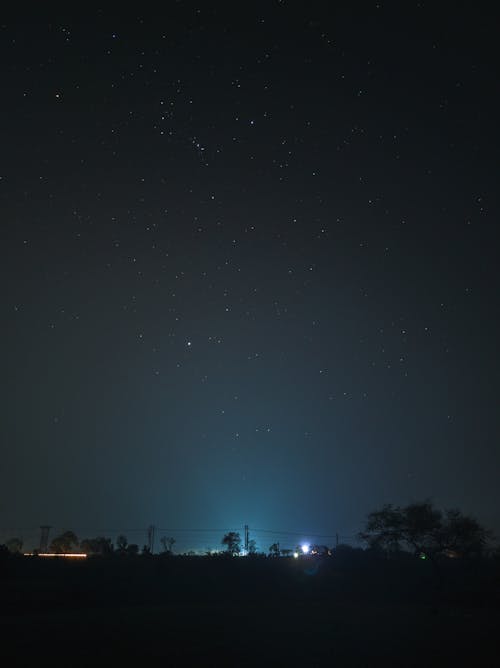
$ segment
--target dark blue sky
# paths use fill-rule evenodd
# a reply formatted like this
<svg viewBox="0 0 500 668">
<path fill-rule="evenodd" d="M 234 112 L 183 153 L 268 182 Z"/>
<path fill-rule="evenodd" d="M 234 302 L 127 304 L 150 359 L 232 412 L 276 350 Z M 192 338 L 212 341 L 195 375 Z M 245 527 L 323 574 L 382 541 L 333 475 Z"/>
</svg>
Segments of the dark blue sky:
<svg viewBox="0 0 500 668">
<path fill-rule="evenodd" d="M 282 2 L 258 2 L 243 12 L 226 3 L 170 2 L 160 13 L 120 15 L 97 11 L 9 18 L 1 27 L 0 55 L 4 66 L 0 188 L 3 309 L 0 529 L 51 525 L 92 531 L 108 527 L 238 528 L 245 524 L 266 529 L 354 536 L 368 512 L 385 502 L 403 503 L 431 496 L 438 505 L 457 506 L 500 531 L 498 388 L 498 96 L 490 16 L 452 3 L 347 3 L 333 12 L 329 3 Z"/>
</svg>

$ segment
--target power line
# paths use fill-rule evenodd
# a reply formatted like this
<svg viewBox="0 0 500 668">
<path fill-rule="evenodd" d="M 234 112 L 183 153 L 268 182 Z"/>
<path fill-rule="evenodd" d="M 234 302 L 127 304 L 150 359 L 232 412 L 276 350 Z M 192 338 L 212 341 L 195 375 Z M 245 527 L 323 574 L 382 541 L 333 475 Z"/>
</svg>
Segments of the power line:
<svg viewBox="0 0 500 668">
<path fill-rule="evenodd" d="M 240 531 L 244 530 L 244 526 L 240 527 L 224 528 L 171 528 L 155 527 L 157 531 L 177 533 L 221 533 L 231 531 Z M 126 528 L 120 527 L 110 528 L 74 527 L 72 530 L 76 532 L 103 533 L 115 533 L 119 532 L 136 533 L 142 533 L 147 532 L 147 526 L 139 528 Z M 251 531 L 255 533 L 264 533 L 285 535 L 306 536 L 313 537 L 334 538 L 337 534 L 317 534 L 306 531 L 299 532 L 295 531 L 275 530 L 255 528 L 250 527 Z M 38 531 L 40 527 L 10 528 L 0 528 L 1 532 L 19 532 Z M 350 535 L 341 535 L 341 537 L 355 537 L 355 533 Z M 57 529 L 64 529 L 66 525 L 60 525 L 60 527 L 53 526 Z"/>
<path fill-rule="evenodd" d="M 303 532 L 297 532 L 276 530 L 252 529 L 253 533 L 265 533 L 277 535 L 296 536 L 316 538 L 336 538 L 337 534 L 313 534 L 307 531 Z"/>
<path fill-rule="evenodd" d="M 179 536 L 181 543 L 187 542 L 191 543 L 194 539 L 194 535 L 198 535 L 203 540 L 213 540 L 216 535 L 223 535 L 231 531 L 244 532 L 248 540 L 247 532 L 257 535 L 261 541 L 265 539 L 265 535 L 272 536 L 284 536 L 290 538 L 294 537 L 316 539 L 328 539 L 334 541 L 338 544 L 339 540 L 358 540 L 359 536 L 355 534 L 348 535 L 342 534 L 316 534 L 305 531 L 301 532 L 293 531 L 262 529 L 254 529 L 245 525 L 244 527 L 230 528 L 161 528 L 155 527 L 155 532 Z M 136 528 L 107 528 L 75 527 L 73 530 L 80 535 L 85 534 L 101 535 L 110 534 L 114 535 L 123 534 L 140 534 L 148 536 L 148 527 Z M 0 533 L 4 534 L 27 533 L 34 533 L 39 531 L 40 527 L 21 528 L 0 528 Z M 62 527 L 53 527 L 51 533 L 55 533 L 65 529 Z M 149 543 L 151 537 L 147 538 Z"/>
</svg>

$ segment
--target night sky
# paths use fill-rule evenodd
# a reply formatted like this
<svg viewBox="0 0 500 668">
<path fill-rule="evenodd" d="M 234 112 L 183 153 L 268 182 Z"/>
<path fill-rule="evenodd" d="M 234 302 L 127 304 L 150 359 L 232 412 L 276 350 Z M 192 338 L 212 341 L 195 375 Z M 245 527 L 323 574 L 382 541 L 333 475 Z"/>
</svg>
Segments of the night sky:
<svg viewBox="0 0 500 668">
<path fill-rule="evenodd" d="M 0 533 L 44 524 L 75 529 L 83 536 L 105 530 L 157 527 L 214 530 L 242 527 L 354 537 L 368 512 L 387 502 L 404 503 L 429 497 L 439 506 L 456 506 L 500 531 L 499 439 L 498 120 L 500 112 L 493 15 L 467 2 L 268 2 L 165 2 L 160 13 L 87 10 L 59 15 L 41 11 L 1 19 L 0 48 L 2 71 L 0 182 L 2 301 L 2 391 L 0 491 Z M 253 534 L 267 550 L 267 534 Z"/>
</svg>

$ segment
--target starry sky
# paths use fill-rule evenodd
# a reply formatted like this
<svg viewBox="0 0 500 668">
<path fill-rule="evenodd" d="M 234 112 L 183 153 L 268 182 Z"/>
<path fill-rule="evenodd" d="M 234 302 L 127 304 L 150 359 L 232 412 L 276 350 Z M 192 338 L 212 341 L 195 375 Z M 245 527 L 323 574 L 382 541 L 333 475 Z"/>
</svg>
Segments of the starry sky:
<svg viewBox="0 0 500 668">
<path fill-rule="evenodd" d="M 500 531 L 498 360 L 498 120 L 500 116 L 493 16 L 469 4 L 418 2 L 298 2 L 272 0 L 248 3 L 170 1 L 158 12 L 87 10 L 3 16 L 0 28 L 2 87 L 0 182 L 2 301 L 2 361 L 0 526 L 128 527 L 237 528 L 246 524 L 263 529 L 354 536 L 367 513 L 385 502 L 404 503 L 429 497 L 442 506 L 457 506 Z"/>
</svg>

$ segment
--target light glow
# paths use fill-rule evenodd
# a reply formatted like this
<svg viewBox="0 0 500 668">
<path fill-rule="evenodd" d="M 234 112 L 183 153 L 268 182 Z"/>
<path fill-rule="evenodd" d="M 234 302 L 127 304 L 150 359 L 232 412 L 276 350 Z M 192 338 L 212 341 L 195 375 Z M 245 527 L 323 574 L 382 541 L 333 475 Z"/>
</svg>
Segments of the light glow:
<svg viewBox="0 0 500 668">
<path fill-rule="evenodd" d="M 301 547 L 303 554 L 309 554 L 310 550 L 310 545 L 308 544 L 303 544 Z"/>
<path fill-rule="evenodd" d="M 24 556 L 36 556 L 48 558 L 74 558 L 78 559 L 87 558 L 87 553 L 39 553 L 36 555 L 33 553 L 24 553 L 23 557 Z"/>
<path fill-rule="evenodd" d="M 298 552 L 295 552 L 294 551 L 293 556 L 296 560 L 299 556 L 299 553 Z"/>
</svg>

